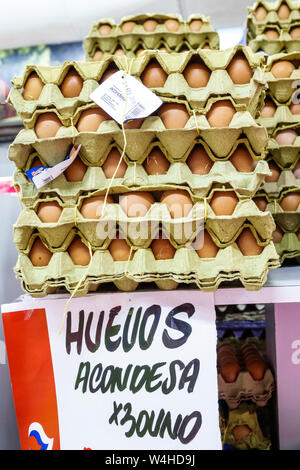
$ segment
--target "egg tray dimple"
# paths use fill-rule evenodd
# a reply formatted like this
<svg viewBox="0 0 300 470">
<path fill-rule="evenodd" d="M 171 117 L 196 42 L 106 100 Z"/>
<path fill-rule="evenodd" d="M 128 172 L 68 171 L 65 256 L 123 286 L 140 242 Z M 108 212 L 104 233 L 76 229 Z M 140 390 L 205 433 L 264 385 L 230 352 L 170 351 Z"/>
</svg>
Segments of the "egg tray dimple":
<svg viewBox="0 0 300 470">
<path fill-rule="evenodd" d="M 280 196 L 282 194 L 288 190 L 300 190 L 300 179 L 296 179 L 296 178 L 292 171 L 282 170 L 280 174 L 279 178 L 277 182 L 264 182 L 261 186 L 260 190 L 267 194 L 270 198 L 274 199 L 278 199 Z"/>
<path fill-rule="evenodd" d="M 63 173 L 54 180 L 39 189 L 30 181 L 22 170 L 17 169 L 14 174 L 13 185 L 19 188 L 22 202 L 26 207 L 32 207 L 37 199 L 54 193 L 64 202 L 68 204 L 76 204 L 81 193 L 99 190 L 106 190 L 110 189 L 110 193 L 128 192 L 132 190 L 150 191 L 162 188 L 166 189 L 175 189 L 179 187 L 198 197 L 206 197 L 213 187 L 225 185 L 232 188 L 242 197 L 252 197 L 262 184 L 266 176 L 271 175 L 266 162 L 262 160 L 258 162 L 253 172 L 249 173 L 238 172 L 230 161 L 214 162 L 210 172 L 206 175 L 198 175 L 192 173 L 186 162 L 179 162 L 171 163 L 166 174 L 158 175 L 148 175 L 142 163 L 137 164 L 124 159 L 128 167 L 123 177 L 112 179 L 106 177 L 101 166 L 88 166 L 86 172 L 81 181 L 75 182 L 68 181 Z M 28 168 L 37 154 L 30 155 Z"/>
<path fill-rule="evenodd" d="M 41 297 L 49 293 L 54 293 L 58 288 L 63 288 L 72 293 L 77 289 L 74 295 L 81 296 L 98 289 L 101 285 L 112 282 L 122 291 L 134 291 L 141 282 L 155 282 L 160 289 L 174 290 L 179 284 L 196 284 L 201 290 L 210 291 L 215 291 L 222 282 L 239 280 L 248 290 L 259 290 L 266 281 L 269 270 L 278 267 L 278 256 L 272 243 L 270 243 L 259 256 L 244 257 L 236 246 L 231 246 L 219 251 L 216 258 L 206 259 L 200 259 L 195 251 L 187 248 L 182 248 L 176 251 L 173 260 L 155 260 L 151 249 L 138 249 L 131 261 L 114 262 L 108 251 L 95 251 L 89 266 L 78 266 L 74 265 L 68 253 L 54 253 L 48 265 L 44 267 L 34 267 L 27 255 L 20 254 L 15 269 L 16 277 L 21 280 L 22 288 L 34 297 Z"/>
<path fill-rule="evenodd" d="M 274 136 L 274 131 L 279 129 L 291 128 L 299 126 L 300 122 L 300 115 L 292 114 L 288 106 L 282 105 L 278 106 L 273 117 L 271 118 L 267 118 L 259 117 L 256 119 L 257 123 L 266 128 L 270 137 Z"/>
<path fill-rule="evenodd" d="M 214 189 L 207 200 L 192 198 L 194 204 L 187 217 L 172 218 L 165 203 L 155 202 L 144 217 L 128 217 L 117 202 L 107 204 L 101 219 L 85 219 L 80 212 L 81 204 L 85 198 L 106 193 L 98 191 L 81 196 L 77 206 L 64 206 L 58 222 L 52 223 L 43 223 L 35 212 L 40 202 L 45 202 L 45 199 L 37 200 L 34 209 L 22 210 L 14 227 L 14 241 L 18 250 L 26 250 L 29 240 L 33 233 L 37 231 L 45 241 L 48 246 L 61 249 L 71 230 L 77 227 L 84 237 L 92 247 L 101 247 L 107 245 L 110 239 L 115 232 L 116 227 L 121 227 L 122 231 L 127 234 L 130 243 L 136 247 L 147 247 L 160 227 L 168 234 L 170 239 L 179 246 L 192 242 L 202 231 L 205 223 L 206 227 L 211 234 L 216 244 L 223 247 L 231 244 L 238 236 L 245 226 L 252 226 L 258 242 L 263 246 L 269 242 L 275 229 L 273 218 L 269 212 L 261 212 L 251 199 L 240 199 L 231 216 L 216 216 L 209 205 L 210 200 L 215 191 Z M 46 201 L 57 201 L 61 206 L 61 201 L 56 197 L 49 197 Z"/>
<path fill-rule="evenodd" d="M 183 43 L 188 45 L 192 49 L 197 49 L 207 43 L 213 49 L 219 49 L 219 34 L 211 27 L 210 18 L 202 15 L 191 15 L 185 22 L 180 15 L 142 14 L 142 15 L 128 16 L 122 18 L 120 24 L 116 24 L 113 19 L 107 18 L 102 19 L 93 24 L 91 30 L 88 35 L 84 38 L 83 45 L 86 55 L 86 60 L 91 59 L 96 47 L 105 53 L 113 53 L 117 47 L 121 47 L 125 53 L 136 51 L 137 44 L 142 43 L 146 49 L 158 49 L 163 41 L 171 50 L 177 50 Z M 174 32 L 169 31 L 162 23 L 168 19 L 177 19 L 180 24 L 178 31 Z M 141 23 L 149 19 L 154 19 L 159 23 L 154 32 L 146 32 Z M 128 21 L 134 21 L 137 23 L 133 31 L 129 33 L 124 33 L 121 28 L 122 24 Z M 193 19 L 200 20 L 204 23 L 198 32 L 190 31 L 189 24 Z M 111 33 L 107 35 L 101 35 L 98 31 L 100 24 L 109 24 L 112 28 Z"/>
<path fill-rule="evenodd" d="M 225 420 L 224 427 L 221 431 L 223 445 L 226 444 L 232 448 L 238 450 L 270 450 L 272 447 L 272 443 L 269 437 L 265 437 L 260 426 L 257 414 L 257 405 L 253 403 L 242 403 L 238 408 L 230 409 L 228 414 L 228 418 Z M 236 426 L 248 426 L 250 433 L 243 439 L 236 440 L 232 432 Z"/>
<path fill-rule="evenodd" d="M 111 65 L 120 70 L 125 70 L 140 81 L 142 73 L 152 59 L 156 60 L 166 73 L 168 77 L 163 87 L 150 89 L 159 97 L 178 98 L 185 102 L 193 109 L 203 113 L 209 104 L 209 97 L 222 96 L 231 96 L 235 103 L 250 111 L 253 117 L 262 106 L 263 102 L 263 93 L 266 87 L 262 69 L 263 59 L 263 54 L 254 54 L 247 46 L 239 45 L 223 51 L 205 50 L 200 50 L 196 52 L 167 54 L 156 51 L 148 51 L 141 57 L 131 61 L 126 57 L 111 57 L 103 61 L 91 63 L 81 62 L 66 62 L 60 66 L 40 66 L 28 65 L 21 77 L 14 78 L 12 82 L 14 86 L 10 91 L 8 98 L 9 103 L 13 106 L 26 127 L 31 127 L 33 114 L 42 109 L 55 108 L 59 116 L 69 122 L 77 109 L 88 103 L 93 103 L 89 95 L 98 87 L 102 76 Z M 185 79 L 183 73 L 191 58 L 197 56 L 211 71 L 210 79 L 205 87 L 197 88 L 191 88 Z M 235 55 L 239 53 L 243 54 L 254 71 L 254 74 L 248 85 L 237 85 L 233 83 L 226 69 Z M 80 95 L 74 98 L 64 98 L 59 88 L 68 72 L 72 68 L 76 70 L 83 80 L 83 86 Z M 24 99 L 22 93 L 26 81 L 32 72 L 36 73 L 45 84 L 38 100 L 30 101 Z"/>
<path fill-rule="evenodd" d="M 132 161 L 139 161 L 155 140 L 165 149 L 165 153 L 174 162 L 187 157 L 197 141 L 202 140 L 205 144 L 208 154 L 212 159 L 227 158 L 233 150 L 236 142 L 240 139 L 247 139 L 257 160 L 264 159 L 268 140 L 268 135 L 266 129 L 258 125 L 248 111 L 235 114 L 229 126 L 221 128 L 211 128 L 204 116 L 191 116 L 184 129 L 166 129 L 159 116 L 151 116 L 146 118 L 139 129 L 126 130 L 126 147 L 125 152 L 128 159 Z M 72 144 L 81 145 L 80 154 L 83 160 L 89 164 L 96 165 L 106 157 L 110 145 L 114 143 L 123 149 L 124 143 L 124 136 L 122 130 L 114 120 L 103 121 L 96 132 L 78 132 L 76 128 L 72 126 L 59 128 L 55 137 L 44 139 L 38 139 L 33 129 L 22 129 L 9 147 L 8 157 L 19 168 L 24 168 L 30 154 L 34 152 L 38 153 L 43 161 L 49 166 L 53 166 L 65 159 Z"/>
<path fill-rule="evenodd" d="M 300 146 L 300 135 L 297 136 L 293 144 L 294 145 L 279 145 L 275 138 L 277 132 L 283 130 L 291 129 L 296 131 L 298 133 L 300 130 L 300 120 L 298 124 L 294 124 L 277 126 L 270 134 L 269 139 L 267 146 L 268 158 L 273 160 L 279 164 L 281 168 L 293 168 L 296 164 L 299 158 Z"/>
<path fill-rule="evenodd" d="M 248 8 L 247 26 L 249 37 L 253 38 L 260 34 L 264 31 L 266 27 L 272 27 L 276 26 L 281 29 L 288 30 L 296 23 L 300 21 L 300 14 L 299 10 L 300 6 L 300 2 L 293 0 L 284 0 L 266 1 L 262 0 L 255 3 L 255 4 Z M 285 19 L 280 19 L 277 14 L 278 9 L 282 3 L 287 4 L 290 10 L 290 14 L 289 18 Z M 267 16 L 262 20 L 257 20 L 254 14 L 258 6 L 263 6 L 267 11 Z"/>
<path fill-rule="evenodd" d="M 276 54 L 283 53 L 300 52 L 300 39 L 292 39 L 289 34 L 289 33 L 281 31 L 278 39 L 269 39 L 263 34 L 259 35 L 254 39 L 247 38 L 247 45 L 251 48 L 254 53 L 259 52 L 263 52 L 270 56 L 274 56 Z"/>
<path fill-rule="evenodd" d="M 300 69 L 298 68 L 300 59 L 300 46 L 298 48 L 288 53 L 278 53 L 271 56 L 267 58 L 267 62 L 264 67 L 264 77 L 267 82 L 270 95 L 279 103 L 284 104 L 291 101 L 292 97 L 297 93 L 297 86 L 299 86 L 300 74 Z M 296 62 L 296 67 L 288 78 L 276 78 L 271 71 L 273 64 L 281 60 L 293 62 Z"/>
</svg>

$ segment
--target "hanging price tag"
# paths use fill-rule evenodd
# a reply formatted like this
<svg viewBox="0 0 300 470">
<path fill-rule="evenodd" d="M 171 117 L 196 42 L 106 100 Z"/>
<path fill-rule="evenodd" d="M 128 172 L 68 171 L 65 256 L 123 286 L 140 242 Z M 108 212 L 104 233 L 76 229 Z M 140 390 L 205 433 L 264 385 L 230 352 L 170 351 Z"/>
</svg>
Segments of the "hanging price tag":
<svg viewBox="0 0 300 470">
<path fill-rule="evenodd" d="M 77 156 L 81 148 L 81 144 L 78 146 L 73 146 L 70 152 L 67 156 L 64 161 L 52 167 L 35 167 L 30 169 L 25 172 L 37 189 L 41 188 L 55 179 L 67 169 L 73 162 Z"/>
<path fill-rule="evenodd" d="M 118 71 L 106 80 L 96 89 L 91 93 L 90 98 L 97 104 L 115 120 L 120 124 L 127 121 L 140 118 L 144 118 L 152 114 L 158 108 L 162 105 L 162 100 L 135 78 L 123 71 Z"/>
</svg>

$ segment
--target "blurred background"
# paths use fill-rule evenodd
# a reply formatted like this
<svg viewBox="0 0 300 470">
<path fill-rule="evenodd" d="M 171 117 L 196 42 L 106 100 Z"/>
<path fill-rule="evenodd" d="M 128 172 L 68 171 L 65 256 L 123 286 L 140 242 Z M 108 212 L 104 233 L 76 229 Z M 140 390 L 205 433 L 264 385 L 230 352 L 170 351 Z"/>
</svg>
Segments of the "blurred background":
<svg viewBox="0 0 300 470">
<path fill-rule="evenodd" d="M 241 41 L 248 11 L 247 7 L 254 3 L 249 0 L 228 0 L 221 2 L 217 0 L 125 0 L 89 0 L 85 2 L 78 0 L 15 0 L 13 4 L 6 0 L 1 3 L 0 54 L 0 202 L 1 206 L 0 257 L 0 304 L 9 303 L 17 299 L 22 293 L 19 282 L 15 280 L 13 269 L 17 258 L 17 253 L 12 240 L 12 227 L 18 216 L 20 209 L 20 204 L 15 193 L 7 193 L 7 186 L 14 170 L 14 166 L 7 158 L 8 147 L 22 127 L 12 108 L 5 102 L 13 76 L 20 76 L 27 64 L 48 65 L 60 65 L 66 60 L 84 60 L 84 52 L 82 42 L 94 23 L 102 18 L 111 18 L 118 22 L 125 16 L 143 13 L 151 13 L 180 14 L 185 20 L 192 14 L 202 14 L 210 17 L 212 26 L 219 32 L 221 49 L 233 46 Z M 0 321 L 0 449 L 20 449 L 5 349 L 2 321 Z"/>
</svg>

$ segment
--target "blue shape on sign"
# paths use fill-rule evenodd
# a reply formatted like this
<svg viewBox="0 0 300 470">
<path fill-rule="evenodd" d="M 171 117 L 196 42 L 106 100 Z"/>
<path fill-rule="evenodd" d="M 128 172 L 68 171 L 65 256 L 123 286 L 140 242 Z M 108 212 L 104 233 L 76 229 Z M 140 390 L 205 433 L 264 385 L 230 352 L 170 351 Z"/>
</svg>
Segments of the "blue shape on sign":
<svg viewBox="0 0 300 470">
<path fill-rule="evenodd" d="M 41 446 L 40 450 L 47 450 L 48 448 L 48 443 L 44 443 L 38 431 L 34 430 L 32 430 L 29 435 L 29 437 L 34 437 L 37 441 L 37 443 Z"/>
</svg>

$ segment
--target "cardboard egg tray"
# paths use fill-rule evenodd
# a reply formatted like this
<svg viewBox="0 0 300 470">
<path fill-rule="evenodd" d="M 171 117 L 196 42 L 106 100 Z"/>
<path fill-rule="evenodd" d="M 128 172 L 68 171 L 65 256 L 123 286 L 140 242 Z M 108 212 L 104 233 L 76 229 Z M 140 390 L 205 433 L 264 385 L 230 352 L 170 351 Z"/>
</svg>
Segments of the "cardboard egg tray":
<svg viewBox="0 0 300 470">
<path fill-rule="evenodd" d="M 295 190 L 300 189 L 300 179 L 296 178 L 292 171 L 288 170 L 282 170 L 282 171 L 277 182 L 264 182 L 261 187 L 260 190 L 264 192 L 268 195 L 270 199 L 277 199 L 281 197 L 279 196 L 287 190 L 291 189 Z"/>
<path fill-rule="evenodd" d="M 156 261 L 151 249 L 138 249 L 131 261 L 114 261 L 108 250 L 98 250 L 93 253 L 89 266 L 75 266 L 67 252 L 54 252 L 47 267 L 34 267 L 26 254 L 20 253 L 15 269 L 16 277 L 21 280 L 23 289 L 34 297 L 41 297 L 47 294 L 56 292 L 60 289 L 64 289 L 71 293 L 77 289 L 74 295 L 79 296 L 85 295 L 89 292 L 97 290 L 107 283 L 114 283 L 118 289 L 125 291 L 134 291 L 140 283 L 148 283 L 153 282 L 161 289 L 174 289 L 183 284 L 193 284 L 202 290 L 215 291 L 222 282 L 240 281 L 246 289 L 253 290 L 260 289 L 266 280 L 269 270 L 278 267 L 277 255 L 273 245 L 269 244 L 259 256 L 244 257 L 235 244 L 220 250 L 215 258 L 200 259 L 193 249 L 181 248 L 176 251 L 173 259 Z"/>
<path fill-rule="evenodd" d="M 298 79 L 300 81 L 300 69 L 298 68 L 300 64 L 300 53 L 298 47 L 292 51 L 288 53 L 278 53 L 267 58 L 267 61 L 264 68 L 264 76 L 267 82 L 268 86 L 268 91 L 271 97 L 280 104 L 290 104 L 294 95 L 297 97 L 297 87 L 299 87 Z M 288 78 L 276 78 L 271 71 L 273 65 L 280 60 L 289 61 L 295 65 L 295 69 Z"/>
<path fill-rule="evenodd" d="M 270 137 L 274 136 L 278 129 L 282 130 L 283 129 L 288 127 L 292 128 L 295 127 L 299 127 L 300 121 L 300 114 L 293 114 L 288 106 L 284 105 L 277 106 L 277 108 L 273 117 L 271 118 L 265 118 L 261 117 L 257 118 L 257 123 L 258 123 L 266 128 Z"/>
<path fill-rule="evenodd" d="M 266 88 L 266 83 L 263 77 L 262 65 L 264 58 L 262 54 L 255 54 L 246 46 L 239 45 L 223 51 L 207 50 L 198 50 L 197 52 L 165 54 L 158 51 L 148 51 L 141 57 L 131 61 L 126 57 L 111 57 L 103 61 L 94 63 L 80 62 L 66 62 L 61 66 L 54 67 L 28 65 L 21 77 L 14 78 L 13 83 L 8 99 L 13 106 L 24 123 L 25 127 L 32 127 L 32 122 L 35 112 L 42 109 L 55 108 L 59 116 L 64 122 L 69 124 L 77 109 L 88 103 L 93 103 L 89 96 L 99 85 L 101 78 L 110 66 L 125 71 L 140 80 L 143 72 L 151 60 L 156 60 L 167 75 L 166 82 L 162 88 L 152 88 L 153 93 L 161 97 L 178 98 L 192 109 L 205 113 L 210 104 L 210 98 L 217 96 L 231 96 L 234 102 L 243 110 L 249 110 L 254 117 L 263 104 L 263 93 Z M 200 88 L 191 88 L 184 77 L 183 73 L 190 60 L 196 56 L 212 71 L 207 86 Z M 234 84 L 227 71 L 227 67 L 236 54 L 243 54 L 254 72 L 249 84 L 241 85 Z M 83 80 L 83 86 L 79 96 L 74 98 L 64 98 L 59 87 L 70 69 L 75 69 Z M 36 73 L 45 85 L 38 100 L 28 101 L 23 98 L 23 88 L 32 71 Z"/>
<path fill-rule="evenodd" d="M 275 383 L 273 375 L 270 369 L 266 366 L 266 370 L 263 379 L 259 380 L 254 380 L 251 374 L 245 369 L 240 359 L 241 371 L 234 382 L 230 383 L 226 382 L 220 373 L 218 373 L 218 380 L 219 400 L 224 400 L 230 409 L 237 408 L 242 402 L 251 401 L 258 406 L 265 406 L 270 399 L 275 388 Z M 236 346 L 241 345 L 241 340 L 234 338 L 230 338 L 229 342 Z M 260 340 L 257 338 L 251 338 L 249 342 L 258 345 Z M 261 353 L 263 360 L 265 356 Z M 260 350 L 259 345 L 256 349 Z"/>
<path fill-rule="evenodd" d="M 146 118 L 139 129 L 126 129 L 126 148 L 125 152 L 129 161 L 138 161 L 148 154 L 154 142 L 161 145 L 168 160 L 176 161 L 186 158 L 196 143 L 202 143 L 211 159 L 215 160 L 219 158 L 225 159 L 229 158 L 233 148 L 239 139 L 247 139 L 253 156 L 257 160 L 264 159 L 268 140 L 268 135 L 266 129 L 257 124 L 249 112 L 236 112 L 228 127 L 218 128 L 211 128 L 208 123 L 206 117 L 202 115 L 191 115 L 184 129 L 166 129 L 159 116 L 150 116 Z M 9 148 L 9 159 L 14 162 L 17 168 L 24 168 L 31 153 L 37 152 L 42 160 L 49 166 L 53 166 L 63 160 L 73 144 L 82 145 L 80 152 L 81 157 L 86 164 L 97 165 L 102 163 L 111 149 L 112 143 L 123 149 L 124 145 L 124 135 L 118 124 L 112 120 L 101 122 L 97 132 L 78 132 L 75 126 L 63 126 L 59 128 L 55 137 L 44 139 L 37 138 L 34 129 L 22 129 L 18 134 Z"/>
<path fill-rule="evenodd" d="M 64 203 L 75 204 L 82 193 L 100 190 L 110 190 L 110 193 L 127 192 L 137 189 L 147 191 L 157 188 L 173 189 L 179 186 L 197 197 L 206 197 L 213 187 L 226 185 L 234 190 L 241 196 L 252 197 L 261 186 L 266 176 L 271 175 L 266 160 L 258 161 L 254 171 L 250 173 L 239 172 L 230 161 L 215 161 L 208 174 L 204 175 L 193 174 L 185 160 L 171 163 L 166 173 L 161 175 L 149 175 L 142 164 L 148 160 L 146 155 L 144 162 L 137 163 L 124 158 L 127 168 L 123 177 L 112 179 L 106 177 L 101 166 L 87 166 L 86 172 L 82 180 L 77 182 L 69 182 L 63 173 L 51 182 L 39 189 L 27 178 L 25 172 L 31 165 L 34 159 L 39 157 L 36 152 L 29 157 L 24 170 L 16 169 L 13 179 L 14 186 L 18 187 L 23 204 L 27 207 L 32 207 L 37 199 L 45 195 L 56 194 Z M 122 150 L 118 149 L 121 157 Z"/>
<path fill-rule="evenodd" d="M 297 235 L 297 233 L 293 232 L 284 232 L 282 240 L 278 243 L 274 243 L 275 247 L 280 259 L 280 262 L 283 263 L 287 259 L 298 259 L 300 262 L 300 241 Z"/>
<path fill-rule="evenodd" d="M 22 210 L 14 227 L 14 241 L 19 251 L 26 250 L 30 239 L 34 232 L 38 232 L 49 248 L 62 248 L 72 229 L 77 228 L 92 247 L 97 248 L 106 246 L 115 233 L 116 226 L 120 227 L 123 233 L 128 234 L 129 242 L 135 247 L 147 247 L 160 228 L 166 233 L 176 246 L 181 246 L 193 242 L 202 231 L 205 223 L 207 229 L 219 247 L 224 247 L 233 243 L 245 227 L 250 227 L 259 244 L 263 247 L 270 242 L 275 226 L 271 214 L 267 211 L 261 212 L 251 199 L 240 199 L 232 215 L 224 216 L 216 216 L 209 204 L 216 190 L 214 189 L 207 200 L 192 198 L 194 205 L 187 216 L 173 219 L 165 203 L 155 202 L 144 217 L 128 217 L 117 202 L 107 204 L 101 217 L 97 219 L 87 219 L 82 216 L 80 209 L 82 202 L 88 197 L 106 193 L 98 191 L 81 196 L 76 206 L 63 206 L 57 197 L 50 197 L 46 201 L 56 201 L 63 207 L 59 220 L 54 223 L 46 223 L 41 221 L 36 212 L 40 202 L 45 202 L 45 199 L 37 200 L 33 209 Z"/>
<path fill-rule="evenodd" d="M 269 1 L 259 0 L 250 7 L 248 7 L 247 26 L 249 38 L 254 38 L 259 34 L 263 32 L 266 27 L 270 27 L 272 28 L 276 25 L 281 29 L 289 30 L 291 26 L 300 21 L 300 2 L 297 0 L 281 0 Z M 280 19 L 277 14 L 278 10 L 283 3 L 287 5 L 290 10 L 290 16 L 286 19 Z M 259 6 L 263 6 L 267 11 L 267 16 L 262 20 L 257 20 L 255 17 L 255 11 Z"/>
<path fill-rule="evenodd" d="M 275 39 L 268 39 L 264 32 L 258 35 L 253 39 L 247 38 L 247 45 L 251 48 L 253 52 L 263 52 L 270 56 L 276 54 L 283 53 L 300 52 L 300 40 L 291 38 L 290 34 L 277 26 L 272 25 L 271 28 L 277 30 L 279 34 L 279 38 Z M 270 29 L 269 25 L 266 29 Z"/>
<path fill-rule="evenodd" d="M 86 60 L 90 60 L 97 49 L 107 54 L 113 54 L 117 48 L 121 48 L 125 54 L 129 53 L 134 54 L 139 48 L 146 49 L 157 49 L 164 46 L 171 51 L 179 51 L 183 46 L 189 49 L 197 49 L 207 45 L 212 49 L 219 49 L 219 34 L 211 27 L 210 18 L 202 15 L 191 15 L 185 22 L 180 15 L 146 14 L 122 17 L 120 24 L 116 24 L 113 19 L 105 18 L 93 24 L 90 32 L 83 42 L 83 47 L 86 53 Z M 156 29 L 152 32 L 145 31 L 143 24 L 147 19 L 152 19 L 158 22 Z M 174 32 L 168 30 L 164 23 L 169 19 L 174 19 L 179 22 L 179 26 L 178 30 Z M 136 24 L 132 32 L 128 33 L 122 32 L 122 25 L 129 21 L 134 21 Z M 189 25 L 192 20 L 201 20 L 203 24 L 198 32 L 194 32 L 191 30 Z M 100 35 L 99 28 L 102 24 L 110 25 L 112 29 L 108 35 Z"/>
</svg>

